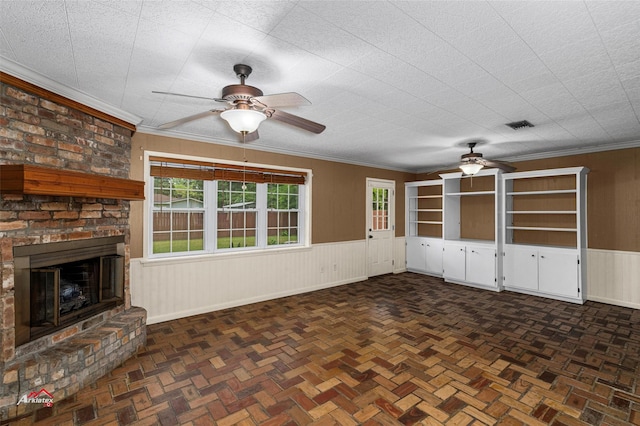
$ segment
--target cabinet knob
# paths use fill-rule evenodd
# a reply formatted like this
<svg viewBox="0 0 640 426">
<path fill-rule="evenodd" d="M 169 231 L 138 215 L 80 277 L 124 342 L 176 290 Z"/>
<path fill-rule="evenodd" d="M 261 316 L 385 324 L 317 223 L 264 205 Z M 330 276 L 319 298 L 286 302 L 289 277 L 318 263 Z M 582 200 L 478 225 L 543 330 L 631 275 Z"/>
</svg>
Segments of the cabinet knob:
<svg viewBox="0 0 640 426">
<path fill-rule="evenodd" d="M 463 247 L 462 249 L 461 247 L 460 251 L 464 251 Z"/>
<path fill-rule="evenodd" d="M 544 259 L 546 257 L 542 255 L 539 257 Z"/>
<path fill-rule="evenodd" d="M 531 254 L 531 257 L 535 257 L 535 254 Z"/>
</svg>

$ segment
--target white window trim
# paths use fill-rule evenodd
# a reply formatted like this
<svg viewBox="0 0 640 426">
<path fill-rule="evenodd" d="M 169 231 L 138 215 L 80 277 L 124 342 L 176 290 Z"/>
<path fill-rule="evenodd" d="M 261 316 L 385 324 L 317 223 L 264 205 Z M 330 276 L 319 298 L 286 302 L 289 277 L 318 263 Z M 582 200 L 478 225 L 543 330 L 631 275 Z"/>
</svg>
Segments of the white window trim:
<svg viewBox="0 0 640 426">
<path fill-rule="evenodd" d="M 185 259 L 191 260 L 197 257 L 222 256 L 228 256 L 232 254 L 253 254 L 271 252 L 282 250 L 308 250 L 311 246 L 311 213 L 312 169 L 276 166 L 269 164 L 254 163 L 196 156 L 144 150 L 144 159 L 145 200 L 143 204 L 143 259 L 148 261 Z M 153 241 L 152 228 L 153 218 L 153 178 L 150 173 L 150 157 L 161 157 L 179 160 L 187 160 L 235 165 L 245 165 L 249 167 L 259 167 L 292 172 L 301 172 L 306 174 L 306 184 L 299 186 L 302 190 L 299 195 L 299 206 L 304 206 L 304 211 L 299 215 L 300 241 L 296 244 L 281 244 L 269 246 L 265 244 L 261 246 L 232 249 L 218 249 L 215 245 L 215 233 L 217 229 L 217 203 L 205 202 L 205 220 L 213 226 L 213 230 L 205 233 L 205 238 L 213 241 L 204 241 L 209 250 L 193 252 L 179 252 L 164 254 L 152 254 Z M 263 219 L 258 212 L 258 230 L 262 224 L 266 232 L 267 216 L 266 199 L 265 206 L 262 213 Z M 212 181 L 207 181 L 204 186 L 206 191 L 207 187 L 216 183 Z M 263 196 L 266 198 L 266 185 Z M 257 238 L 262 239 L 261 232 Z M 264 221 L 263 225 L 260 220 Z"/>
</svg>

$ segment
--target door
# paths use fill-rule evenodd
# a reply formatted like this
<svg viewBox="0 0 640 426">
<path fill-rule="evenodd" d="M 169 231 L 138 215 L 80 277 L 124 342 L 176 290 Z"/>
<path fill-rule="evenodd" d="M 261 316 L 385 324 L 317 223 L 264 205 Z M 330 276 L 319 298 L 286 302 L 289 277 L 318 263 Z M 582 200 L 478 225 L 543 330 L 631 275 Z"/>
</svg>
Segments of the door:
<svg viewBox="0 0 640 426">
<path fill-rule="evenodd" d="M 519 247 L 511 245 L 505 245 L 505 254 L 503 266 L 504 272 L 504 287 L 515 287 L 534 291 L 538 291 L 538 257 L 537 250 L 529 247 Z"/>
<path fill-rule="evenodd" d="M 422 237 L 406 237 L 406 266 L 407 270 L 424 272 L 427 268 L 427 256 L 426 239 Z"/>
<path fill-rule="evenodd" d="M 428 238 L 430 239 L 426 239 L 426 271 L 441 276 L 443 272 L 443 241 L 440 239 Z"/>
<path fill-rule="evenodd" d="M 539 250 L 539 290 L 546 293 L 575 298 L 579 297 L 578 286 L 578 256 L 574 253 L 568 253 L 550 252 Z"/>
<path fill-rule="evenodd" d="M 366 232 L 367 238 L 367 273 L 369 277 L 393 272 L 394 261 L 393 254 L 395 231 L 395 181 L 382 180 L 367 178 L 366 202 L 367 226 Z"/>
<path fill-rule="evenodd" d="M 456 281 L 464 281 L 466 278 L 466 248 L 464 244 L 452 243 L 446 243 L 445 241 L 443 256 L 443 274 L 444 278 Z"/>
<path fill-rule="evenodd" d="M 494 248 L 471 246 L 466 246 L 466 281 L 481 285 L 495 287 L 497 286 L 496 277 L 496 260 L 495 255 L 496 253 Z"/>
</svg>

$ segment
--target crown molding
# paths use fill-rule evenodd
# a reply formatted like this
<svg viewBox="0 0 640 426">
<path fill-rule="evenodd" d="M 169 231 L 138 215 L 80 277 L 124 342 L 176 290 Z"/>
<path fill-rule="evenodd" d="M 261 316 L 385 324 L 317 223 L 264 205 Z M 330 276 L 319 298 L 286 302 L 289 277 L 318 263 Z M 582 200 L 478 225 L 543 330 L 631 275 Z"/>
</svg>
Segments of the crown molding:
<svg viewBox="0 0 640 426">
<path fill-rule="evenodd" d="M 0 72 L 33 86 L 31 89 L 40 95 L 46 95 L 43 91 L 47 92 L 60 98 L 51 100 L 61 101 L 66 104 L 65 99 L 73 102 L 72 107 L 77 108 L 103 119 L 113 122 L 110 116 L 121 122 L 116 124 L 123 125 L 133 131 L 136 131 L 136 126 L 142 122 L 141 118 L 135 115 L 122 110 L 78 90 L 56 82 L 5 57 L 0 55 Z M 6 76 L 3 76 L 2 81 L 9 80 Z M 39 94 L 37 89 L 41 89 Z M 21 88 L 25 88 L 23 84 Z"/>
<path fill-rule="evenodd" d="M 499 161 L 505 161 L 510 162 L 536 160 L 541 159 L 576 155 L 615 150 L 634 148 L 640 147 L 640 139 L 636 140 L 613 143 L 606 143 L 562 150 L 558 150 L 520 155 L 501 158 Z"/>
<path fill-rule="evenodd" d="M 304 158 L 309 158 L 352 165 L 408 173 L 416 173 L 414 170 L 390 167 L 378 164 L 345 160 L 340 158 L 315 154 L 270 147 L 259 147 L 248 143 L 244 146 L 236 139 L 231 140 L 222 138 L 206 137 L 189 133 L 170 130 L 159 130 L 155 128 L 147 126 L 138 126 L 137 132 L 164 137 L 175 138 L 199 142 L 212 143 L 259 151 L 287 155 Z"/>
<path fill-rule="evenodd" d="M 585 154 L 599 152 L 610 151 L 640 147 L 640 139 L 614 143 L 606 143 L 573 148 L 568 149 L 539 152 L 505 157 L 495 158 L 496 161 L 510 162 L 511 163 L 526 161 Z M 443 167 L 448 167 L 447 170 L 458 167 L 449 163 L 448 165 L 437 168 L 431 168 L 416 172 L 417 174 L 432 173 L 443 170 Z"/>
</svg>

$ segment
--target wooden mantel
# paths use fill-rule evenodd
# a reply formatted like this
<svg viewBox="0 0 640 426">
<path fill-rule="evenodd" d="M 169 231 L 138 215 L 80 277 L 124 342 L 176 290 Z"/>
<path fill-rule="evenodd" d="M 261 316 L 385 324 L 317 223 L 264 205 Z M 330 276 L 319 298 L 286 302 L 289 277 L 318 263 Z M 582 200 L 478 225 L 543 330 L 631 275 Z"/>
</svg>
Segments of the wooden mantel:
<svg viewBox="0 0 640 426">
<path fill-rule="evenodd" d="M 26 164 L 6 164 L 0 166 L 0 194 L 22 194 L 81 197 L 118 199 L 129 200 L 144 200 L 144 182 L 74 171 L 70 171 Z"/>
</svg>

